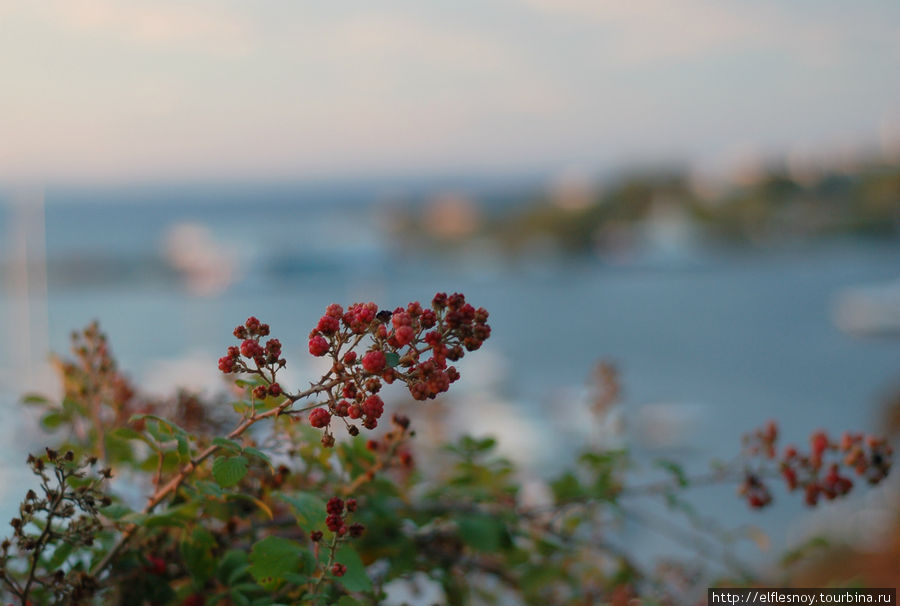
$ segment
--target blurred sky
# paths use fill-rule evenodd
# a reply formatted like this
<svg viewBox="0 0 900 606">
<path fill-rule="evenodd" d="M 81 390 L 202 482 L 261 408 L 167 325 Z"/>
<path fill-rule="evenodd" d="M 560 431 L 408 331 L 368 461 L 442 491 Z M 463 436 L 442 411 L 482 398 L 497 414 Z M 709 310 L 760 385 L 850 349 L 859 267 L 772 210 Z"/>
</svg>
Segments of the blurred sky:
<svg viewBox="0 0 900 606">
<path fill-rule="evenodd" d="M 233 178 L 248 179 L 389 175 L 413 173 L 554 171 L 574 165 L 598 171 L 634 163 L 679 160 L 710 169 L 729 167 L 758 155 L 804 154 L 893 145 L 900 139 L 900 3 L 895 0 L 832 1 L 710 0 L 428 0 L 375 2 L 100 0 L 0 1 L 0 181 L 96 181 Z"/>
</svg>

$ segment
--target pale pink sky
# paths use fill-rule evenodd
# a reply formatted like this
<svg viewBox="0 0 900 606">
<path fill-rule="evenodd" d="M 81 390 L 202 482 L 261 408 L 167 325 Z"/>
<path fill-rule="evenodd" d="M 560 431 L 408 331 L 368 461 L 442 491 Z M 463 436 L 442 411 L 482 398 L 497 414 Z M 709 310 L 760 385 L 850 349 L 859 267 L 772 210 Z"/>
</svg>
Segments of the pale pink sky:
<svg viewBox="0 0 900 606">
<path fill-rule="evenodd" d="M 733 166 L 757 155 L 813 156 L 869 146 L 895 146 L 900 140 L 900 3 L 895 1 L 771 0 L 487 0 L 300 2 L 49 0 L 30 2 L 0 0 L 0 183 L 20 180 L 104 182 L 134 179 L 301 178 L 429 173 L 554 171 L 574 166 L 592 170 L 632 163 L 681 160 L 709 169 Z"/>
</svg>

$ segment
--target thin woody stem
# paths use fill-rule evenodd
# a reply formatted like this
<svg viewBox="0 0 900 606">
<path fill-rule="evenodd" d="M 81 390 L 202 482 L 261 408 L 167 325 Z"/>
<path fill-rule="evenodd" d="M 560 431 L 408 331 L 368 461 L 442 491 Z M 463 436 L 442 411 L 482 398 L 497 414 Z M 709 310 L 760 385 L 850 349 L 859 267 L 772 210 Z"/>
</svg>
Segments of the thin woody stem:
<svg viewBox="0 0 900 606">
<path fill-rule="evenodd" d="M 227 435 L 227 439 L 234 439 L 244 434 L 248 429 L 261 420 L 283 414 L 297 401 L 329 389 L 340 383 L 343 380 L 338 378 L 327 381 L 323 380 L 304 391 L 287 396 L 286 401 L 274 408 L 264 412 L 253 414 L 245 419 Z M 187 477 L 207 459 L 219 450 L 219 446 L 214 444 L 208 447 L 188 463 L 173 477 L 151 495 L 141 513 L 145 514 L 149 513 L 158 505 L 170 495 L 174 493 Z M 117 555 L 139 528 L 138 524 L 129 524 L 123 531 L 117 542 L 91 570 L 91 574 L 95 576 L 102 572 Z M 298 410 L 298 412 L 319 406 L 317 404 Z"/>
</svg>

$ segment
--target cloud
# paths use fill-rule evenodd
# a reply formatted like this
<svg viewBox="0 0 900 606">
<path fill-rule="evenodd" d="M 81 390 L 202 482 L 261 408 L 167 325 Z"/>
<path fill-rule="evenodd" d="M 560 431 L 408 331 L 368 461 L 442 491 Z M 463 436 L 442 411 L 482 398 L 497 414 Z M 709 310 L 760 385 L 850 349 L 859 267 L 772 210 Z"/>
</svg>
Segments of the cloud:
<svg viewBox="0 0 900 606">
<path fill-rule="evenodd" d="M 98 36 L 112 39 L 120 43 L 158 49 L 180 49 L 222 56 L 244 55 L 253 47 L 254 37 L 245 20 L 214 2 L 185 3 L 168 0 L 121 2 L 110 0 L 47 0 L 42 2 L 22 4 L 17 12 L 36 18 L 62 30 L 88 36 Z"/>
<path fill-rule="evenodd" d="M 804 10 L 802 6 L 785 7 L 765 2 L 736 2 L 725 0 L 642 0 L 631 2 L 612 0 L 520 0 L 523 5 L 541 14 L 568 21 L 583 20 L 599 27 L 600 46 L 608 53 L 606 57 L 622 66 L 680 62 L 713 57 L 718 54 L 751 51 L 786 54 L 800 61 L 821 65 L 835 64 L 850 51 L 874 40 L 888 40 L 888 52 L 897 53 L 900 48 L 900 29 L 896 20 L 885 19 L 879 14 L 866 14 L 864 9 L 851 12 L 830 10 L 817 4 L 813 10 Z"/>
</svg>

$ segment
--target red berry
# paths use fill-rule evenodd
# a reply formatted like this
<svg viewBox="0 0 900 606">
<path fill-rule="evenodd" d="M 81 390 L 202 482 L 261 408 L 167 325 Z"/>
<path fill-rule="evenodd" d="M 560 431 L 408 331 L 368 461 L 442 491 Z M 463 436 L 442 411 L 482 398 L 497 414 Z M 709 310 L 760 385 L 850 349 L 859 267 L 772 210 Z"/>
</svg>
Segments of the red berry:
<svg viewBox="0 0 900 606">
<path fill-rule="evenodd" d="M 362 410 L 366 415 L 368 417 L 376 419 L 380 418 L 382 416 L 384 408 L 384 404 L 380 397 L 376 395 L 371 395 L 362 403 Z"/>
<path fill-rule="evenodd" d="M 343 525 L 343 520 L 340 514 L 332 513 L 326 517 L 326 525 L 329 530 L 333 532 L 338 532 Z"/>
<path fill-rule="evenodd" d="M 317 325 L 317 330 L 326 335 L 330 335 L 336 333 L 339 329 L 339 320 L 326 314 L 325 316 L 321 317 Z"/>
<path fill-rule="evenodd" d="M 345 574 L 346 570 L 346 566 L 340 563 L 335 563 L 332 567 L 331 571 L 334 576 L 341 577 Z"/>
<path fill-rule="evenodd" d="M 316 335 L 311 338 L 309 342 L 309 350 L 312 355 L 319 357 L 326 355 L 329 350 L 329 345 L 326 339 L 320 335 Z"/>
<path fill-rule="evenodd" d="M 326 410 L 322 408 L 317 408 L 310 413 L 309 418 L 310 426 L 318 428 L 326 427 L 330 423 L 331 417 L 330 413 Z"/>
<path fill-rule="evenodd" d="M 400 326 L 395 331 L 395 337 L 399 346 L 402 347 L 407 345 L 413 341 L 415 337 L 415 332 L 411 326 Z"/>
<path fill-rule="evenodd" d="M 344 509 L 344 501 L 338 497 L 331 497 L 326 506 L 326 511 L 331 514 L 341 514 Z"/>
<path fill-rule="evenodd" d="M 248 339 L 243 341 L 240 347 L 241 354 L 248 358 L 253 358 L 258 355 L 262 353 L 262 349 L 258 342 L 252 339 Z"/>
<path fill-rule="evenodd" d="M 362 365 L 366 371 L 373 374 L 377 374 L 384 370 L 387 364 L 384 352 L 377 350 L 366 352 L 362 359 Z"/>
</svg>

